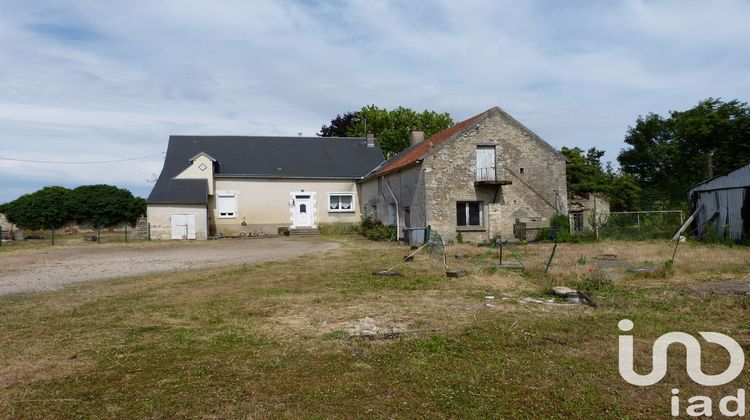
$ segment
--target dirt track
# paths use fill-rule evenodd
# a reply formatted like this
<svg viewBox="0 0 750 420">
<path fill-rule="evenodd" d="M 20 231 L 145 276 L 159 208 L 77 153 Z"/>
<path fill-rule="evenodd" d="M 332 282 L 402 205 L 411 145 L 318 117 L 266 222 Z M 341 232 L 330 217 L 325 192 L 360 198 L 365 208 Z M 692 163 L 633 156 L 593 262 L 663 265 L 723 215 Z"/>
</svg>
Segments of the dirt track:
<svg viewBox="0 0 750 420">
<path fill-rule="evenodd" d="M 56 289 L 72 283 L 103 279 L 199 269 L 223 267 L 292 258 L 301 255 L 336 248 L 337 244 L 315 239 L 306 240 L 281 238 L 263 239 L 229 239 L 212 241 L 160 242 L 63 247 L 4 253 L 0 255 L 0 295 Z"/>
</svg>

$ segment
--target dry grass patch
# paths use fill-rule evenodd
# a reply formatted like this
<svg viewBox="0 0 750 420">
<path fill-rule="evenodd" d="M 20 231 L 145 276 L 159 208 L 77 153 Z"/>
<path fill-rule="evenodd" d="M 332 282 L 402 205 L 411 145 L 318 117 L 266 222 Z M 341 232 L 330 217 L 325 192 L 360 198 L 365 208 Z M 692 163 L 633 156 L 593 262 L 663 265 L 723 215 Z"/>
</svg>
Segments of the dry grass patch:
<svg viewBox="0 0 750 420">
<path fill-rule="evenodd" d="M 691 287 L 737 277 L 750 258 L 749 249 L 687 246 L 679 251 L 673 273 L 664 279 L 627 275 L 626 268 L 671 256 L 668 243 L 607 242 L 595 244 L 560 244 L 551 275 L 541 273 L 552 244 L 532 244 L 514 248 L 529 269 L 526 273 L 499 270 L 451 280 L 424 253 L 398 267 L 400 277 L 375 277 L 370 273 L 393 266 L 409 253 L 405 247 L 350 237 L 338 240 L 342 247 L 289 261 L 79 284 L 56 292 L 0 297 L 0 417 L 234 417 L 252 414 L 263 417 L 441 417 L 662 417 L 668 414 L 668 386 L 642 389 L 623 383 L 616 371 L 616 323 L 625 316 L 636 321 L 638 354 L 644 358 L 654 337 L 672 330 L 725 332 L 747 346 L 750 339 L 750 314 L 747 301 L 735 296 L 690 293 Z M 550 284 L 591 281 L 594 270 L 616 279 L 611 285 L 591 291 L 600 307 L 522 304 L 513 298 L 543 295 Z M 446 247 L 450 267 L 471 269 L 487 248 L 458 245 Z M 730 386 L 705 391 L 695 387 L 676 365 L 668 379 L 686 393 L 728 394 Z M 370 339 L 349 334 L 368 322 L 387 333 Z M 722 357 L 706 360 L 709 370 L 722 366 Z M 594 258 L 602 254 L 617 254 L 617 260 Z M 708 254 L 725 255 L 725 259 L 709 259 Z"/>
</svg>

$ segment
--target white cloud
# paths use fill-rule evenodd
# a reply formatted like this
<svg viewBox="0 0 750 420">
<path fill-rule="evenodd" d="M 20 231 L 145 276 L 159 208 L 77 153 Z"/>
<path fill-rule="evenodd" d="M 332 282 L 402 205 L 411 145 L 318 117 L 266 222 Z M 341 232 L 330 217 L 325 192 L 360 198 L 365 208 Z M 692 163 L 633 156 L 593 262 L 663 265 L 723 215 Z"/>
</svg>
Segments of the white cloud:
<svg viewBox="0 0 750 420">
<path fill-rule="evenodd" d="M 744 46 L 750 30 L 744 23 L 750 15 L 747 2 L 637 2 L 578 4 L 550 2 L 456 2 L 447 0 L 414 2 L 352 0 L 331 2 L 170 1 L 33 3 L 6 0 L 0 20 L 0 93 L 0 157 L 48 156 L 51 160 L 114 159 L 162 152 L 170 134 L 222 134 L 311 135 L 332 116 L 370 104 L 448 111 L 459 120 L 498 104 L 556 146 L 601 147 L 614 160 L 628 125 L 640 114 L 686 108 L 709 96 L 748 100 L 750 53 Z M 148 192 L 146 180 L 160 163 L 157 159 L 103 170 L 95 166 L 15 165 L 0 164 L 0 202 L 17 196 L 20 186 L 104 182 Z"/>
</svg>

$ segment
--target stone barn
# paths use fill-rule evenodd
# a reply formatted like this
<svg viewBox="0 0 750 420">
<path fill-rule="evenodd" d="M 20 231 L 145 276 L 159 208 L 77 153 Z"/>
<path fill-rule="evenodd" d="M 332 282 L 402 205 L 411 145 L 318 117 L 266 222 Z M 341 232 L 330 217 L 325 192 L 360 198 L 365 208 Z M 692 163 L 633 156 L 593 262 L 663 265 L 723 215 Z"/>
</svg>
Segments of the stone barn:
<svg viewBox="0 0 750 420">
<path fill-rule="evenodd" d="M 399 237 L 403 237 L 405 228 L 430 226 L 447 239 L 455 239 L 458 235 L 467 240 L 479 242 L 497 237 L 514 238 L 514 225 L 521 220 L 540 220 L 547 224 L 555 213 L 567 214 L 567 200 L 565 158 L 541 138 L 497 106 L 426 138 L 421 131 L 412 131 L 410 147 L 380 165 L 358 183 L 362 212 L 398 228 Z"/>
</svg>

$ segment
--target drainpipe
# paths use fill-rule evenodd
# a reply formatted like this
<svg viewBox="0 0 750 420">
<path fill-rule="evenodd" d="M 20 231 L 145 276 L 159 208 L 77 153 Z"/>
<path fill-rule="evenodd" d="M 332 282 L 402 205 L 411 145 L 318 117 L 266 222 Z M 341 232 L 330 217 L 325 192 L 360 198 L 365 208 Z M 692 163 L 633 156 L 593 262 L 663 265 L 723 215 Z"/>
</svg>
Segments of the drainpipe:
<svg viewBox="0 0 750 420">
<path fill-rule="evenodd" d="M 399 207 L 399 203 L 394 194 L 391 188 L 390 183 L 386 180 L 384 176 L 381 176 L 381 179 L 385 182 L 388 189 L 391 195 L 395 202 L 396 208 L 396 219 L 397 237 L 397 241 L 401 239 L 402 239 L 402 235 L 400 227 Z"/>
</svg>

